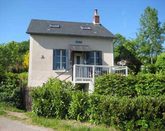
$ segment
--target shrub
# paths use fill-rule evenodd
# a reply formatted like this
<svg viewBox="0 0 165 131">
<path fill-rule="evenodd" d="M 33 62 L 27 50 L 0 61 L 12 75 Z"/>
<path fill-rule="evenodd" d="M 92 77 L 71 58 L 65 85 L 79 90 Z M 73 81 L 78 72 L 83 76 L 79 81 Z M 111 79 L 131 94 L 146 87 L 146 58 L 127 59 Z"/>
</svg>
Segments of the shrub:
<svg viewBox="0 0 165 131">
<path fill-rule="evenodd" d="M 104 95 L 119 96 L 135 96 L 136 94 L 135 90 L 133 89 L 136 88 L 132 85 L 135 85 L 136 81 L 136 80 L 132 78 L 132 76 L 125 77 L 125 76 L 118 75 L 112 74 L 107 74 L 109 75 L 104 75 L 96 78 L 95 87 L 95 93 Z"/>
<path fill-rule="evenodd" d="M 135 78 L 137 82 L 136 83 L 134 86 L 138 96 L 142 95 L 157 96 L 164 95 L 165 93 L 165 76 L 164 76 L 160 74 L 144 74 L 140 75 L 137 75 Z"/>
<path fill-rule="evenodd" d="M 165 96 L 157 97 L 142 96 L 134 98 L 122 97 L 103 96 L 97 95 L 92 95 L 90 98 L 90 109 L 89 107 L 90 113 L 90 121 L 97 124 L 105 124 L 108 126 L 116 126 L 116 127 L 121 129 L 122 130 L 141 130 L 145 129 L 156 130 L 156 129 L 163 130 L 165 129 L 165 120 L 164 116 L 165 110 Z"/>
<path fill-rule="evenodd" d="M 33 99 L 32 109 L 37 115 L 42 116 L 50 117 L 63 118 L 67 117 L 70 100 L 71 99 L 69 89 L 70 91 L 71 86 L 69 83 L 63 82 L 57 79 L 49 79 L 49 81 L 41 87 L 39 87 L 33 90 L 32 93 L 32 101 Z"/>
<path fill-rule="evenodd" d="M 155 64 L 156 68 L 157 66 L 157 71 L 165 71 L 165 53 L 161 53 L 157 58 L 157 60 Z"/>
<path fill-rule="evenodd" d="M 23 103 L 22 88 L 20 84 L 21 82 L 21 80 L 19 79 L 17 74 L 10 73 L 6 73 L 3 75 L 3 79 L 0 82 L 0 101 L 4 102 L 8 102 L 7 103 L 15 106 L 19 108 L 23 108 Z"/>
<path fill-rule="evenodd" d="M 80 91 L 75 91 L 77 92 L 72 92 L 72 98 L 69 109 L 69 117 L 72 119 L 81 120 L 79 121 L 84 121 L 89 119 L 89 116 L 87 111 L 89 107 L 89 101 L 88 103 L 89 98 L 88 94 Z"/>
<path fill-rule="evenodd" d="M 70 83 L 64 82 L 57 80 L 50 79 L 46 84 L 39 88 L 37 88 L 32 91 L 33 103 L 33 110 L 37 115 L 49 117 L 64 118 L 68 118 L 83 121 L 89 121 L 96 124 L 104 124 L 108 126 L 114 126 L 122 130 L 165 130 L 165 96 L 161 95 L 157 97 L 145 96 L 143 95 L 136 97 L 131 98 L 127 96 L 123 97 L 106 95 L 93 94 L 89 94 L 79 91 L 73 91 L 73 87 Z M 140 78 L 142 77 L 136 79 L 141 79 L 140 83 L 145 78 L 151 79 L 150 83 L 152 83 L 151 75 Z M 162 80 L 162 76 L 159 75 L 158 79 Z M 128 83 L 131 82 L 131 76 Z"/>
<path fill-rule="evenodd" d="M 135 76 L 131 75 L 127 77 L 119 75 L 111 74 L 107 74 L 109 75 L 104 75 L 96 78 L 95 87 L 95 93 L 103 95 L 120 96 L 125 96 L 132 97 L 144 95 L 155 96 L 159 96 L 165 94 L 165 76 L 161 74 L 139 74 Z"/>
<path fill-rule="evenodd" d="M 143 73 L 154 73 L 152 74 L 156 73 L 156 68 L 155 64 L 146 64 L 142 67 L 144 68 L 140 71 Z"/>
<path fill-rule="evenodd" d="M 27 72 L 23 72 L 19 74 L 18 73 L 18 77 L 21 81 L 21 83 L 19 83 L 23 86 L 21 87 L 26 87 L 28 82 L 28 73 Z"/>
</svg>

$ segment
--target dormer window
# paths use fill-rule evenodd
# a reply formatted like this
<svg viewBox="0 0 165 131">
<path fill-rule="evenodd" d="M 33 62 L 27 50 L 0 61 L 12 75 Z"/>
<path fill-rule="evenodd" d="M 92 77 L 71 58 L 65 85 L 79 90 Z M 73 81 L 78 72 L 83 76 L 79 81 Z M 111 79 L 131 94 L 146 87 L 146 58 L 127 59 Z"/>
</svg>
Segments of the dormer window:
<svg viewBox="0 0 165 131">
<path fill-rule="evenodd" d="M 49 28 L 60 28 L 60 25 L 58 24 L 51 24 L 50 23 Z"/>
<path fill-rule="evenodd" d="M 79 27 L 83 30 L 90 30 L 93 29 L 89 26 L 81 26 Z"/>
</svg>

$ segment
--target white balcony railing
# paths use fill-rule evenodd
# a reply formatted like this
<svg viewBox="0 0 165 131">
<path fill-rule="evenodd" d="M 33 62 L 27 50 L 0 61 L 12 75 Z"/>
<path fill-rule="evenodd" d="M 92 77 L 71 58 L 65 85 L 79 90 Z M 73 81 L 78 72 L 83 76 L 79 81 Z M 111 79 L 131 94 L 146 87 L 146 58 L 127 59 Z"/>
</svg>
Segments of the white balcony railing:
<svg viewBox="0 0 165 131">
<path fill-rule="evenodd" d="M 127 76 L 128 74 L 128 70 L 127 66 L 112 66 L 96 65 L 85 65 L 75 64 L 73 67 L 73 83 L 87 83 L 91 82 L 95 83 L 94 82 L 95 77 L 101 75 L 111 73 L 116 73 L 121 74 Z"/>
</svg>

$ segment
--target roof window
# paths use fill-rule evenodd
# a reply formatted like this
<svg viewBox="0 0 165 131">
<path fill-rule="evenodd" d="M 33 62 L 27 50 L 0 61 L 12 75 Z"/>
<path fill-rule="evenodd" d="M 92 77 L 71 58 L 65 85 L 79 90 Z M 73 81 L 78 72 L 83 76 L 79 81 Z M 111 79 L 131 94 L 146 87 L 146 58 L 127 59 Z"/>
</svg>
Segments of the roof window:
<svg viewBox="0 0 165 131">
<path fill-rule="evenodd" d="M 81 26 L 79 27 L 83 30 L 90 30 L 93 29 L 89 26 Z"/>
<path fill-rule="evenodd" d="M 49 27 L 52 28 L 60 28 L 60 25 L 58 24 L 50 24 Z"/>
</svg>

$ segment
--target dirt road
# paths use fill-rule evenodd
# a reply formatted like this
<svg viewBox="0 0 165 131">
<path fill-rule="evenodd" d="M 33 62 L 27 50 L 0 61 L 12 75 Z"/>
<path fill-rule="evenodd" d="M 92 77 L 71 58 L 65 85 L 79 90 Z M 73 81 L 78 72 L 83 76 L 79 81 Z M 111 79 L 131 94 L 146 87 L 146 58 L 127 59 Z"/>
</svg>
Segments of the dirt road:
<svg viewBox="0 0 165 131">
<path fill-rule="evenodd" d="M 42 127 L 30 125 L 25 124 L 20 121 L 14 120 L 8 119 L 10 118 L 0 117 L 0 131 L 54 131 L 51 129 Z"/>
</svg>

